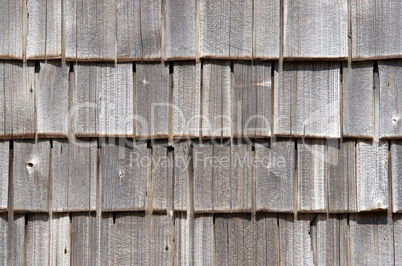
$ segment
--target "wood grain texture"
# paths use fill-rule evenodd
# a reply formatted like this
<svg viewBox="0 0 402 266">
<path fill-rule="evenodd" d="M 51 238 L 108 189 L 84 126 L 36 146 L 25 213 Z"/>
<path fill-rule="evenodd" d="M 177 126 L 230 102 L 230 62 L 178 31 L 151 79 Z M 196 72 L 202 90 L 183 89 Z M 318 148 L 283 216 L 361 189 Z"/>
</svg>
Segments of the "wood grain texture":
<svg viewBox="0 0 402 266">
<path fill-rule="evenodd" d="M 356 151 L 357 157 L 356 155 L 357 191 L 357 207 L 359 212 L 361 211 L 388 210 L 388 145 L 386 142 L 374 143 L 359 140 L 357 143 Z"/>
<path fill-rule="evenodd" d="M 68 83 L 69 71 L 69 66 L 60 62 L 47 61 L 46 63 L 42 62 L 40 64 L 40 70 L 38 79 L 37 92 L 37 129 L 39 137 L 65 137 L 68 133 L 68 112 L 69 108 L 68 103 L 69 87 Z"/>
<path fill-rule="evenodd" d="M 192 156 L 193 160 L 194 176 L 194 212 L 213 212 L 213 199 L 214 195 L 213 188 L 213 173 L 212 168 L 210 164 L 211 159 L 213 156 L 213 144 L 205 144 L 201 145 L 195 145 L 193 148 L 193 152 Z"/>
<path fill-rule="evenodd" d="M 38 1 L 27 1 L 28 23 L 26 58 L 31 59 L 48 59 L 61 58 L 61 44 L 62 4 L 61 0 L 52 1 L 44 0 Z"/>
<path fill-rule="evenodd" d="M 26 235 L 27 239 L 26 246 L 26 261 L 27 265 L 49 265 L 49 261 L 50 247 L 49 243 L 50 239 L 49 218 L 48 214 L 32 214 L 28 216 Z"/>
<path fill-rule="evenodd" d="M 279 265 L 279 240 L 278 235 L 279 237 L 278 219 L 276 214 L 257 214 L 255 221 L 255 225 L 254 229 L 255 233 L 255 265 Z"/>
<path fill-rule="evenodd" d="M 290 212 L 294 211 L 294 204 L 293 191 L 294 183 L 293 179 L 294 165 L 294 149 L 295 145 L 293 141 L 283 140 L 272 141 L 272 144 L 255 143 L 255 161 L 256 197 L 256 210 L 259 211 Z"/>
<path fill-rule="evenodd" d="M 291 136 L 300 136 L 320 138 L 340 138 L 340 64 L 336 62 L 288 62 L 283 65 L 283 70 L 278 71 L 276 67 L 274 86 L 274 133 L 278 135 Z"/>
<path fill-rule="evenodd" d="M 200 130 L 201 100 L 201 64 L 197 64 L 192 62 L 174 62 L 173 67 L 174 67 L 173 80 L 173 137 L 176 138 L 192 137 L 196 138 L 199 137 Z"/>
<path fill-rule="evenodd" d="M 206 163 L 206 167 L 212 167 L 212 174 L 213 210 L 216 212 L 231 212 L 232 194 L 231 196 L 232 188 L 231 183 L 232 179 L 231 170 L 231 147 L 224 145 L 213 145 L 213 155 Z M 195 211 L 199 211 L 196 208 Z"/>
<path fill-rule="evenodd" d="M 135 110 L 135 135 L 136 139 L 161 138 L 167 138 L 169 131 L 168 127 L 169 125 L 169 67 L 165 64 L 155 63 L 149 64 L 144 63 L 140 64 L 136 64 Z"/>
<path fill-rule="evenodd" d="M 350 4 L 351 6 L 352 43 L 352 52 L 353 60 L 362 60 L 370 58 L 374 59 L 402 57 L 402 44 L 399 36 L 402 36 L 402 22 L 401 17 L 402 3 L 398 1 L 387 0 L 385 1 L 377 1 L 371 0 L 367 1 L 359 0 L 352 0 Z"/>
<path fill-rule="evenodd" d="M 8 237 L 9 246 L 8 261 L 7 265 L 14 265 L 12 266 L 24 265 L 25 261 L 25 254 L 24 250 L 26 239 L 26 234 L 25 236 L 26 228 L 26 222 L 24 214 L 15 214 L 13 218 L 12 223 L 8 229 Z"/>
<path fill-rule="evenodd" d="M 174 232 L 174 244 L 175 244 L 174 248 L 173 265 L 191 265 L 190 260 L 192 263 L 192 243 L 191 230 L 192 225 L 191 220 L 187 217 L 186 213 L 180 212 L 175 213 Z"/>
<path fill-rule="evenodd" d="M 145 209 L 146 193 L 147 172 L 146 168 L 149 163 L 147 156 L 146 143 L 136 145 L 126 139 L 110 139 L 105 141 L 100 151 L 100 176 L 102 184 L 102 209 L 106 211 L 141 210 Z"/>
<path fill-rule="evenodd" d="M 39 140 L 36 144 L 34 140 L 14 141 L 13 177 L 13 201 L 15 211 L 38 212 L 48 212 L 48 199 L 50 171 L 50 145 L 49 140 Z"/>
<path fill-rule="evenodd" d="M 285 0 L 283 4 L 284 6 L 284 45 L 283 50 L 285 58 L 341 58 L 346 59 L 348 55 L 348 12 L 347 1 L 339 0 L 329 2 L 324 0 L 315 1 L 297 0 Z"/>
<path fill-rule="evenodd" d="M 402 212 L 402 177 L 401 179 L 402 173 L 402 141 L 392 141 L 390 149 L 391 151 L 391 163 L 392 167 L 391 171 L 392 179 L 392 184 L 390 184 L 392 191 L 392 202 L 393 206 L 392 210 L 394 213 L 398 212 Z"/>
<path fill-rule="evenodd" d="M 96 1 L 73 0 L 71 1 L 66 1 L 64 9 L 65 29 L 65 56 L 67 60 L 77 61 L 86 60 L 111 61 L 115 59 L 115 55 L 116 9 L 115 2 L 106 0 Z"/>
<path fill-rule="evenodd" d="M 121 239 L 115 242 L 115 251 L 114 260 L 117 265 L 169 265 L 172 261 L 172 252 L 173 248 L 172 244 L 173 240 L 173 227 L 172 218 L 168 216 L 150 215 L 145 216 L 144 213 L 135 213 L 123 214 L 121 213 L 116 215 L 115 230 L 115 239 Z"/>
<path fill-rule="evenodd" d="M 280 0 L 270 1 L 258 0 L 254 0 L 253 19 L 253 58 L 258 59 L 275 59 L 279 58 L 280 36 Z"/>
<path fill-rule="evenodd" d="M 380 85 L 380 138 L 402 138 L 402 88 L 400 85 L 402 81 L 402 60 L 395 61 L 379 61 L 378 65 Z M 402 3 L 401 5 L 400 4 L 402 10 Z"/>
<path fill-rule="evenodd" d="M 0 58 L 9 59 L 23 59 L 24 52 L 23 49 L 23 35 L 24 33 L 23 28 L 24 5 L 23 1 L 9 2 L 11 1 L 3 0 L 1 2 L 0 21 L 4 22 L 0 24 L 0 32 L 1 36 L 0 41 Z"/>
<path fill-rule="evenodd" d="M 66 265 L 64 266 L 70 265 L 70 218 L 68 214 L 53 214 L 50 231 L 51 236 L 50 241 L 50 265 Z"/>
<path fill-rule="evenodd" d="M 8 247 L 9 237 L 9 230 L 8 219 L 7 214 L 0 214 L 0 235 L 2 236 L 0 239 L 0 263 L 3 265 L 7 265 L 9 258 L 9 251 Z"/>
<path fill-rule="evenodd" d="M 373 91 L 373 62 L 365 62 L 363 63 L 354 63 L 349 67 L 343 67 L 343 87 L 342 91 L 343 109 L 343 137 L 372 138 L 373 136 L 373 110 L 374 106 Z"/>
<path fill-rule="evenodd" d="M 192 178 L 192 148 L 190 142 L 186 141 L 184 142 L 174 143 L 174 181 L 173 179 L 174 185 L 174 210 L 179 211 L 184 211 L 189 210 L 190 206 L 190 199 L 192 195 L 190 193 L 190 178 Z"/>
<path fill-rule="evenodd" d="M 113 214 L 108 214 L 102 215 L 102 217 L 98 217 L 93 214 L 75 213 L 72 214 L 71 229 L 71 265 L 113 265 Z"/>
<path fill-rule="evenodd" d="M 357 211 L 356 180 L 356 155 L 355 140 L 345 140 L 341 141 L 335 140 L 326 140 L 326 173 L 328 185 L 328 211 L 332 213 L 342 213 L 355 212 Z"/>
<path fill-rule="evenodd" d="M 271 127 L 270 123 L 271 119 L 271 63 L 255 63 L 251 64 L 247 62 L 235 62 L 234 67 L 232 98 L 232 133 L 234 137 L 269 137 L 271 134 Z"/>
<path fill-rule="evenodd" d="M 0 113 L 1 119 L 0 134 L 1 138 L 33 138 L 35 133 L 35 115 L 34 111 L 35 105 L 34 63 L 30 62 L 26 63 L 14 61 L 3 61 L 0 68 L 1 74 L 1 79 L 0 89 L 1 95 L 0 102 L 3 107 Z"/>
<path fill-rule="evenodd" d="M 376 265 L 381 264 L 390 265 L 394 265 L 394 249 L 393 245 L 394 241 L 393 228 L 392 219 L 383 214 L 382 215 L 366 213 L 368 214 L 354 214 L 350 215 L 350 263 L 354 265 L 358 264 L 365 265 Z"/>
<path fill-rule="evenodd" d="M 196 1 L 190 0 L 180 0 L 178 1 L 166 1 L 165 19 L 164 48 L 164 54 L 165 60 L 186 59 L 195 59 L 196 53 Z"/>
<path fill-rule="evenodd" d="M 246 0 L 242 1 L 230 0 L 230 21 L 229 44 L 229 57 L 232 59 L 251 59 L 252 55 L 253 26 L 253 0 Z M 202 28 L 202 22 L 201 24 L 201 30 Z"/>
<path fill-rule="evenodd" d="M 393 220 L 394 239 L 395 265 L 400 265 L 400 264 L 402 260 L 402 215 L 398 214 L 399 215 L 394 215 Z"/>
<path fill-rule="evenodd" d="M 280 257 L 280 265 L 313 265 L 313 259 L 312 240 L 310 234 L 310 224 L 314 216 L 305 214 L 299 216 L 296 220 L 293 215 L 287 214 L 279 214 L 279 237 L 280 241 L 279 245 Z"/>
<path fill-rule="evenodd" d="M 302 212 L 326 212 L 327 208 L 327 186 L 326 163 L 325 154 L 326 156 L 326 148 L 324 140 L 314 139 L 299 140 L 297 144 L 298 160 L 298 210 Z"/>
<path fill-rule="evenodd" d="M 161 16 L 162 12 L 161 7 L 161 0 L 140 0 L 136 1 L 122 0 L 117 0 L 117 34 L 117 54 L 118 60 L 157 60 L 161 58 L 161 44 L 162 40 L 161 23 Z"/>
<path fill-rule="evenodd" d="M 205 216 L 195 216 L 193 223 L 193 249 L 194 251 L 192 263 L 194 265 L 212 265 L 214 262 L 214 221 L 211 215 Z"/>
<path fill-rule="evenodd" d="M 206 61 L 203 66 L 203 75 L 202 82 L 203 86 L 201 94 L 202 104 L 202 137 L 219 138 L 225 138 L 230 137 L 231 133 L 231 75 L 230 62 L 226 61 Z"/>
<path fill-rule="evenodd" d="M 97 148 L 97 144 L 96 140 L 91 139 L 83 141 L 76 139 L 76 142 L 67 142 L 67 140 L 53 140 L 52 159 L 52 211 L 86 211 L 95 210 L 96 206 L 96 186 Z"/>
<path fill-rule="evenodd" d="M 5 141 L 0 141 L 0 211 L 6 211 L 8 207 L 8 200 L 9 180 L 9 142 Z"/>
</svg>

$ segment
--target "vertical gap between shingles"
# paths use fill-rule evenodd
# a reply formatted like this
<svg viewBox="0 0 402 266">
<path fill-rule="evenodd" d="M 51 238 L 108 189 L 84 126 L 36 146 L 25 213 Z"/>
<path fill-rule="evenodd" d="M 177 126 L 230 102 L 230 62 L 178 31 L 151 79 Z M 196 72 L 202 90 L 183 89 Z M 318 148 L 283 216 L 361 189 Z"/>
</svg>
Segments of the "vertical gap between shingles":
<svg viewBox="0 0 402 266">
<path fill-rule="evenodd" d="M 8 168 L 9 174 L 8 172 L 9 181 L 8 179 L 9 184 L 8 189 L 8 225 L 7 223 L 8 229 L 7 249 L 8 257 L 8 265 L 12 265 L 12 234 L 10 234 L 14 225 L 14 211 L 13 213 L 14 208 L 13 199 L 14 199 L 13 190 L 13 171 L 14 149 L 13 140 L 10 140 L 9 145 L 9 163 Z"/>
</svg>

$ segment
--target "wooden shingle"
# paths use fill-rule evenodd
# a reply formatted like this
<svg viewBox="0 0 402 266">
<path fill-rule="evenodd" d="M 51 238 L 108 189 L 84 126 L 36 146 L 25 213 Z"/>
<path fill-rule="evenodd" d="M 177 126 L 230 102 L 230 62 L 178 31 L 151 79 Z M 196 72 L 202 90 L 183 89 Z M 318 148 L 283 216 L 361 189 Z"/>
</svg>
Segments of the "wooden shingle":
<svg viewBox="0 0 402 266">
<path fill-rule="evenodd" d="M 391 151 L 391 163 L 392 167 L 391 171 L 392 179 L 392 184 L 388 185 L 392 187 L 392 202 L 393 206 L 392 211 L 395 212 L 402 212 L 402 156 L 402 141 L 392 141 L 390 149 Z"/>
<path fill-rule="evenodd" d="M 50 238 L 49 223 L 49 216 L 46 214 L 30 214 L 28 216 L 26 234 L 26 259 L 27 265 L 49 265 L 49 261 L 50 247 L 49 242 Z"/>
<path fill-rule="evenodd" d="M 193 265 L 197 264 L 208 265 L 212 265 L 214 260 L 214 223 L 212 215 L 208 215 L 206 216 L 195 216 L 193 223 L 193 239 L 194 243 L 193 246 L 194 254 L 193 261 Z"/>
<path fill-rule="evenodd" d="M 399 215 L 394 215 L 393 220 L 394 240 L 395 262 L 398 263 L 402 261 L 402 215 L 398 214 Z"/>
<path fill-rule="evenodd" d="M 189 179 L 192 178 L 192 148 L 190 142 L 187 141 L 185 142 L 174 143 L 174 171 L 173 175 L 174 189 L 174 210 L 180 211 L 184 211 L 189 210 L 190 206 L 190 200 L 191 196 L 190 191 L 190 185 L 192 184 L 192 180 Z"/>
<path fill-rule="evenodd" d="M 26 23 L 25 19 L 23 18 L 24 14 L 24 1 L 15 1 L 2 0 L 0 6 L 2 7 L 0 13 L 0 21 L 3 21 L 0 24 L 0 32 L 1 36 L 0 41 L 0 58 L 5 59 L 16 59 L 20 60 L 23 59 L 24 45 L 24 23 Z"/>
<path fill-rule="evenodd" d="M 25 259 L 25 252 L 20 252 L 25 250 L 26 234 L 26 219 L 24 214 L 14 214 L 13 220 L 8 220 L 9 224 L 8 233 L 8 263 L 4 265 L 24 265 Z"/>
<path fill-rule="evenodd" d="M 69 215 L 64 213 L 65 214 L 53 214 L 51 222 L 51 228 L 50 235 L 51 233 L 50 240 L 51 238 L 50 247 L 51 250 L 50 255 L 50 265 L 59 265 L 66 266 L 70 265 L 70 252 L 71 254 L 70 245 L 70 219 Z"/>
<path fill-rule="evenodd" d="M 4 211 L 7 210 L 8 204 L 8 199 L 9 179 L 9 156 L 10 152 L 9 147 L 9 142 L 7 141 L 0 141 L 0 211 Z"/>
<path fill-rule="evenodd" d="M 8 235 L 9 230 L 8 219 L 7 214 L 0 214 L 0 236 L 1 234 L 2 238 L 0 238 L 0 263 L 3 265 L 7 265 L 9 256 L 7 255 L 9 254 L 8 251 L 9 233 Z"/>
<path fill-rule="evenodd" d="M 255 265 L 279 265 L 279 237 L 278 218 L 276 214 L 257 214 L 255 221 L 254 231 L 255 241 Z"/>
</svg>

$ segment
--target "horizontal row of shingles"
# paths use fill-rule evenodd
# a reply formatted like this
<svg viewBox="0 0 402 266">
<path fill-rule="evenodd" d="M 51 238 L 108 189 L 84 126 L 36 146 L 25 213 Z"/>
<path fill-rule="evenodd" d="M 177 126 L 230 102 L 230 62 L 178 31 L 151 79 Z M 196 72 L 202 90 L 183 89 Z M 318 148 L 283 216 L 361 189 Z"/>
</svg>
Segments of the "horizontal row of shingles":
<svg viewBox="0 0 402 266">
<path fill-rule="evenodd" d="M 171 65 L 157 63 L 87 64 L 81 63 L 68 65 L 49 61 L 36 66 L 32 63 L 11 62 L 5 61 L 0 64 L 0 89 L 1 93 L 0 127 L 0 138 L 34 138 L 36 122 L 38 137 L 66 137 L 69 132 L 81 137 L 114 136 L 142 139 L 172 138 L 223 138 L 234 137 L 265 138 L 274 135 L 281 136 L 331 138 L 349 137 L 356 138 L 402 138 L 401 102 L 402 61 L 378 61 L 378 70 L 374 74 L 375 62 L 354 63 L 350 68 L 335 62 L 286 62 L 281 69 L 269 62 L 252 63 L 243 61 L 233 63 L 232 69 L 229 61 L 206 61 L 201 64 L 193 62 L 175 62 Z M 37 113 L 37 118 L 35 123 L 35 108 Z"/>
<path fill-rule="evenodd" d="M 29 265 L 87 265 L 95 263 L 102 265 L 196 265 L 200 264 L 211 265 L 215 263 L 219 265 L 346 265 L 399 265 L 402 260 L 402 216 L 387 217 L 385 213 L 373 214 L 325 215 L 301 215 L 295 219 L 292 215 L 278 214 L 258 214 L 254 216 L 245 214 L 196 216 L 192 218 L 180 213 L 174 217 L 136 213 L 118 213 L 114 216 L 110 213 L 99 216 L 88 214 L 72 214 L 71 218 L 66 214 L 56 214 L 51 218 L 45 214 L 16 215 L 11 222 L 4 216 L 0 217 L 0 231 L 3 236 L 0 241 L 0 250 L 3 265 L 22 265 L 24 261 Z"/>
<path fill-rule="evenodd" d="M 376 143 L 359 140 L 300 140 L 296 141 L 282 140 L 266 143 L 258 142 L 254 145 L 244 142 L 225 144 L 179 142 L 170 147 L 165 143 L 155 143 L 148 149 L 146 143 L 138 144 L 122 139 L 110 139 L 102 141 L 99 149 L 95 140 L 71 142 L 56 139 L 51 142 L 45 139 L 38 142 L 21 140 L 13 142 L 13 149 L 9 149 L 9 142 L 1 142 L 1 210 L 7 210 L 7 202 L 12 202 L 13 211 L 24 212 L 46 212 L 51 208 L 54 212 L 94 211 L 98 205 L 103 211 L 132 211 L 169 212 L 173 210 L 201 213 L 256 212 L 314 212 L 344 213 L 392 209 L 393 213 L 402 211 L 402 142 L 396 141 Z M 97 193 L 101 193 L 101 200 L 97 202 Z M 10 181 L 12 195 L 8 195 Z M 9 157 L 13 167 L 8 166 Z"/>
<path fill-rule="evenodd" d="M 25 56 L 29 59 L 60 58 L 64 56 L 69 60 L 162 60 L 175 60 L 203 58 L 262 59 L 275 59 L 280 57 L 281 24 L 283 33 L 283 57 L 291 59 L 304 58 L 323 58 L 346 59 L 348 55 L 348 41 L 350 37 L 353 58 L 358 60 L 363 59 L 393 58 L 402 56 L 401 27 L 401 13 L 402 5 L 399 1 L 351 0 L 324 1 L 293 0 L 273 1 L 249 0 L 244 1 L 230 0 L 185 0 L 175 1 L 155 0 L 151 1 L 145 0 L 91 1 L 87 0 L 57 1 L 44 0 L 36 1 L 20 1 L 10 6 L 9 1 L 3 0 L 0 20 L 8 22 L 1 24 L 0 57 L 7 58 L 21 59 Z M 281 17 L 281 5 L 283 5 L 283 14 Z"/>
</svg>

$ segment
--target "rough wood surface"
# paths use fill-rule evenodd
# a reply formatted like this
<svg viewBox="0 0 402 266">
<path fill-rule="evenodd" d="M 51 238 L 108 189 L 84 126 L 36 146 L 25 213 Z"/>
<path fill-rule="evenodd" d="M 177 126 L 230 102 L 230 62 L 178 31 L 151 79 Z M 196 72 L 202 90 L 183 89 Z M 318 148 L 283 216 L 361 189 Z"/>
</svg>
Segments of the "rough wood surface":
<svg viewBox="0 0 402 266">
<path fill-rule="evenodd" d="M 247 62 L 235 62 L 234 67 L 232 98 L 232 133 L 234 137 L 269 137 L 271 134 L 271 127 L 270 123 L 271 119 L 271 63 L 255 63 L 251 64 Z"/>
<path fill-rule="evenodd" d="M 201 92 L 201 64 L 197 64 L 192 62 L 174 62 L 173 85 L 173 138 L 195 137 L 193 138 L 199 137 L 200 129 L 200 124 Z"/>
<path fill-rule="evenodd" d="M 393 220 L 394 240 L 395 264 L 395 265 L 399 265 L 402 260 L 402 215 L 398 214 L 399 215 L 394 215 Z"/>
<path fill-rule="evenodd" d="M 296 220 L 293 215 L 287 214 L 279 215 L 279 237 L 280 241 L 279 245 L 280 257 L 280 265 L 313 265 L 313 260 L 312 239 L 310 235 L 310 224 L 313 218 L 313 215 L 300 215 Z"/>
<path fill-rule="evenodd" d="M 191 225 L 191 220 L 184 212 L 180 212 L 175 214 L 174 231 L 174 257 L 173 265 L 191 265 L 189 261 L 192 261 L 192 244 L 191 229 L 192 223 Z"/>
<path fill-rule="evenodd" d="M 377 265 L 381 264 L 388 265 L 394 265 L 394 248 L 393 246 L 394 240 L 392 219 L 387 217 L 386 215 L 379 215 L 368 213 L 366 214 L 354 214 L 350 215 L 350 263 L 353 265 L 359 264 L 360 265 Z"/>
<path fill-rule="evenodd" d="M 115 239 L 121 240 L 115 242 L 115 251 L 114 260 L 117 265 L 169 265 L 172 260 L 172 252 L 173 248 L 172 244 L 173 238 L 173 229 L 172 218 L 168 216 L 150 215 L 145 216 L 143 213 L 137 213 L 123 214 L 121 213 L 116 215 L 115 230 Z"/>
<path fill-rule="evenodd" d="M 52 211 L 86 211 L 95 210 L 96 206 L 96 189 L 97 179 L 96 175 L 97 159 L 97 141 L 92 139 L 84 141 L 76 139 L 75 142 L 67 142 L 67 140 L 53 140 L 52 159 Z"/>
<path fill-rule="evenodd" d="M 195 59 L 196 53 L 196 1 L 192 0 L 180 0 L 178 1 L 166 1 L 165 21 L 164 46 L 164 56 L 166 60 L 179 59 Z"/>
<path fill-rule="evenodd" d="M 193 152 L 192 156 L 193 160 L 194 176 L 194 212 L 213 212 L 213 199 L 214 195 L 213 188 L 213 174 L 211 164 L 211 159 L 213 156 L 213 145 L 209 144 L 205 144 L 201 145 L 195 145 L 193 148 Z"/>
<path fill-rule="evenodd" d="M 284 45 L 283 49 L 285 58 L 341 58 L 346 59 L 348 55 L 348 10 L 347 1 L 339 0 L 329 2 L 324 0 L 315 1 L 301 0 L 285 0 L 283 4 L 284 8 Z"/>
<path fill-rule="evenodd" d="M 27 238 L 26 243 L 26 261 L 27 265 L 49 265 L 49 261 L 50 247 L 49 242 L 50 238 L 49 221 L 49 216 L 46 214 L 32 214 L 28 216 L 26 235 Z"/>
<path fill-rule="evenodd" d="M 190 206 L 190 199 L 192 195 L 190 193 L 190 178 L 192 178 L 192 148 L 190 142 L 187 141 L 185 142 L 174 143 L 174 198 L 174 210 L 179 211 L 184 211 L 189 210 Z"/>
<path fill-rule="evenodd" d="M 161 138 L 167 138 L 169 130 L 168 128 L 169 124 L 169 67 L 165 64 L 147 64 L 136 64 L 135 108 L 135 135 L 136 139 Z"/>
<path fill-rule="evenodd" d="M 2 236 L 0 239 L 0 263 L 3 265 L 7 265 L 9 256 L 8 244 L 9 240 L 9 230 L 8 219 L 7 214 L 0 214 L 0 235 Z"/>
<path fill-rule="evenodd" d="M 402 89 L 401 85 L 402 79 L 402 59 L 397 61 L 379 61 L 378 65 L 380 86 L 380 115 L 379 119 L 380 127 L 380 138 L 402 138 Z M 402 47 L 401 49 L 401 55 L 402 53 Z M 400 4 L 402 10 L 402 3 L 401 5 Z"/>
<path fill-rule="evenodd" d="M 274 133 L 280 135 L 286 135 L 325 138 L 340 138 L 340 132 L 340 63 L 334 62 L 288 62 L 283 65 L 283 70 L 275 71 L 274 92 Z"/>
<path fill-rule="evenodd" d="M 212 216 L 208 215 L 209 216 L 196 216 L 193 221 L 193 242 L 194 240 L 193 248 L 194 252 L 192 264 L 195 265 L 212 265 L 214 262 L 214 222 Z"/>
<path fill-rule="evenodd" d="M 140 144 L 136 145 L 126 139 L 108 139 L 104 144 L 100 151 L 100 175 L 102 186 L 102 210 L 107 211 L 140 210 L 145 210 L 147 172 L 146 168 L 149 163 L 147 157 L 146 144 Z"/>
<path fill-rule="evenodd" d="M 8 242 L 9 246 L 8 261 L 7 265 L 24 265 L 25 261 L 25 255 L 26 231 L 26 222 L 24 214 L 14 214 L 13 221 L 9 226 L 8 230 Z"/>
<path fill-rule="evenodd" d="M 221 138 L 230 137 L 231 133 L 231 75 L 230 62 L 226 61 L 206 61 L 203 65 L 203 75 L 202 82 L 203 86 L 201 94 L 202 104 L 202 137 Z"/>
<path fill-rule="evenodd" d="M 356 180 L 356 155 L 355 140 L 345 140 L 341 141 L 335 140 L 326 140 L 326 159 L 328 190 L 328 211 L 332 213 L 342 213 L 355 212 L 357 211 Z"/>
<path fill-rule="evenodd" d="M 0 135 L 3 138 L 33 138 L 35 133 L 35 90 L 34 77 L 35 71 L 33 62 L 26 63 L 14 61 L 5 61 L 1 63 L 0 70 L 2 72 L 0 79 L 1 83 L 0 88 L 1 95 L 0 100 L 2 107 L 0 113 L 1 118 Z"/>
<path fill-rule="evenodd" d="M 356 150 L 357 196 L 357 205 L 358 211 L 388 210 L 388 145 L 386 142 L 374 143 L 358 140 Z"/>
<path fill-rule="evenodd" d="M 157 60 L 161 58 L 161 44 L 162 40 L 161 23 L 161 0 L 140 0 L 136 1 L 124 0 L 117 0 L 117 34 L 116 32 L 117 39 L 117 54 L 118 60 Z"/>
<path fill-rule="evenodd" d="M 259 211 L 290 212 L 294 211 L 294 205 L 293 190 L 294 184 L 293 180 L 294 166 L 294 152 L 295 145 L 293 141 L 285 140 L 272 141 L 272 144 L 255 143 L 255 161 L 256 197 L 256 210 Z"/>
<path fill-rule="evenodd" d="M 354 63 L 349 67 L 343 67 L 343 87 L 342 91 L 343 109 L 343 137 L 369 138 L 373 138 L 373 111 L 374 107 L 373 96 L 373 62 L 365 62 L 363 63 Z"/>
<path fill-rule="evenodd" d="M 5 141 L 0 141 L 0 211 L 6 211 L 8 206 L 8 202 L 9 178 L 9 142 Z"/>
<path fill-rule="evenodd" d="M 51 222 L 50 235 L 51 233 L 50 242 L 50 265 L 63 265 L 67 266 L 70 265 L 70 256 L 71 252 L 70 247 L 70 218 L 68 214 L 53 214 Z"/>
<path fill-rule="evenodd" d="M 111 61 L 115 59 L 116 11 L 115 1 L 102 0 L 96 1 L 73 0 L 65 2 L 64 12 L 65 26 L 65 58 L 72 61 L 79 60 L 92 60 Z"/>
<path fill-rule="evenodd" d="M 0 58 L 11 59 L 23 59 L 23 51 L 24 41 L 23 43 L 24 35 L 23 27 L 24 5 L 24 1 L 15 1 L 2 0 L 1 2 L 0 21 L 3 21 L 0 24 L 0 32 L 1 36 L 0 41 Z"/>
<path fill-rule="evenodd" d="M 230 21 L 229 44 L 229 57 L 232 59 L 251 59 L 252 55 L 253 26 L 253 0 L 246 0 L 240 1 L 234 0 L 230 0 Z"/>
<path fill-rule="evenodd" d="M 29 59 L 46 59 L 61 58 L 61 44 L 62 4 L 62 0 L 40 0 L 38 1 L 27 1 L 28 23 L 26 57 Z"/>
<path fill-rule="evenodd" d="M 68 124 L 69 122 L 68 117 L 69 105 L 68 107 L 69 87 L 68 81 L 69 73 L 69 66 L 59 62 L 47 61 L 46 63 L 42 62 L 40 64 L 40 70 L 38 79 L 37 92 L 37 129 L 39 137 L 65 137 L 68 133 Z"/>
<path fill-rule="evenodd" d="M 402 21 L 401 17 L 402 3 L 399 1 L 385 0 L 387 1 L 363 0 L 353 0 L 350 2 L 351 8 L 352 42 L 352 55 L 354 60 L 360 60 L 369 58 L 373 59 L 377 59 L 397 57 L 401 57 L 402 53 L 402 43 L 399 38 L 402 34 Z"/>
<path fill-rule="evenodd" d="M 392 187 L 392 199 L 393 209 L 392 207 L 393 212 L 402 212 L 402 156 L 402 141 L 392 141 L 390 149 L 391 149 L 391 163 L 392 167 L 391 171 L 392 179 L 392 184 L 388 184 Z"/>
<path fill-rule="evenodd" d="M 232 188 L 231 183 L 232 179 L 231 170 L 231 147 L 224 145 L 214 145 L 212 158 L 207 158 L 206 167 L 212 167 L 212 174 L 213 210 L 216 212 L 230 212 L 231 210 L 232 197 L 231 196 Z M 194 210 L 198 212 L 198 208 Z"/>
<path fill-rule="evenodd" d="M 276 214 L 258 214 L 255 219 L 255 225 L 254 229 L 255 233 L 255 265 L 279 265 L 279 237 L 278 218 Z"/>
<path fill-rule="evenodd" d="M 50 145 L 49 140 L 41 140 L 37 142 L 30 140 L 21 141 L 14 141 L 13 177 L 13 202 L 15 211 L 38 212 L 48 212 L 48 199 L 50 170 Z"/>
<path fill-rule="evenodd" d="M 271 1 L 259 0 L 254 0 L 253 19 L 253 58 L 260 59 L 275 59 L 279 58 L 280 38 L 280 1 L 278 0 Z"/>
</svg>

